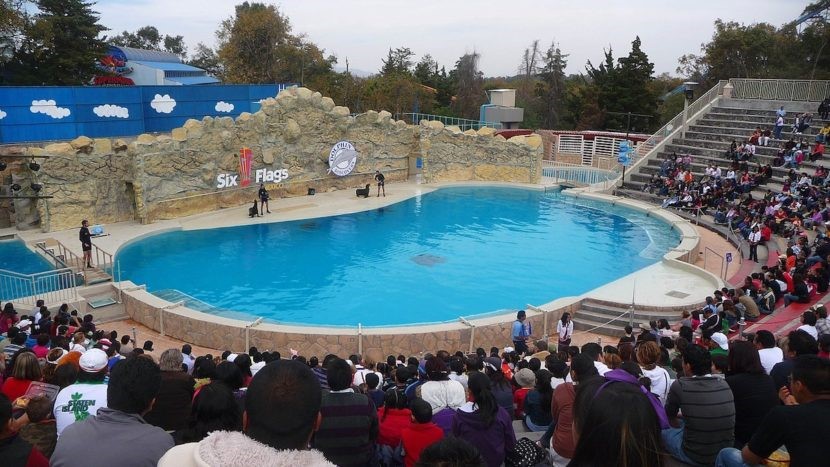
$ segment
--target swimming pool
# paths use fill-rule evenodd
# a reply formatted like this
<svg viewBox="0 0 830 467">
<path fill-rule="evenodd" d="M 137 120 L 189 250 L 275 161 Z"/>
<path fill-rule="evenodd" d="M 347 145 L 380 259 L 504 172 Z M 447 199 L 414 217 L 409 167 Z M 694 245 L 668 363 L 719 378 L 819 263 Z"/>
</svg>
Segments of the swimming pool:
<svg viewBox="0 0 830 467">
<path fill-rule="evenodd" d="M 480 314 L 544 303 L 559 297 L 579 295 L 660 260 L 664 253 L 678 244 L 681 236 L 666 223 L 635 210 L 596 201 L 581 200 L 555 192 L 499 187 L 443 188 L 384 208 L 359 213 L 306 220 L 203 230 L 165 232 L 129 243 L 116 254 L 124 279 L 147 285 L 149 292 L 175 288 L 217 308 L 211 313 L 239 317 L 228 309 L 275 322 L 328 325 L 394 325 L 447 321 Z"/>
<path fill-rule="evenodd" d="M 0 269 L 6 270 L 22 274 L 32 274 L 47 271 L 54 269 L 48 261 L 36 253 L 32 251 L 19 239 L 13 239 L 0 241 Z"/>
</svg>

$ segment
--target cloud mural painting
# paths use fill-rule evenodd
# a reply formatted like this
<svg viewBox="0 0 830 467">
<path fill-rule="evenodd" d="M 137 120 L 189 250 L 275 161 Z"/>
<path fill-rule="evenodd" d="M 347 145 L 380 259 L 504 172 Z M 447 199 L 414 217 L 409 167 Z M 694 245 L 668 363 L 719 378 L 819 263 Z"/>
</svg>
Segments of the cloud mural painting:
<svg viewBox="0 0 830 467">
<path fill-rule="evenodd" d="M 1 109 L 0 110 L 0 120 L 4 119 L 7 115 L 7 113 Z"/>
<path fill-rule="evenodd" d="M 93 113 L 99 117 L 104 118 L 114 117 L 119 118 L 129 118 L 129 112 L 128 108 L 116 105 L 106 104 L 105 105 L 97 106 L 93 108 Z"/>
<path fill-rule="evenodd" d="M 168 114 L 172 112 L 176 106 L 177 102 L 168 94 L 162 95 L 156 93 L 154 97 L 150 104 L 151 108 L 153 108 L 157 113 L 161 113 Z"/>
<path fill-rule="evenodd" d="M 40 113 L 44 114 L 54 119 L 60 119 L 67 117 L 71 114 L 70 110 L 67 108 L 58 107 L 55 100 L 51 99 L 47 100 L 33 100 L 29 110 L 34 114 Z"/>
<path fill-rule="evenodd" d="M 234 105 L 223 101 L 220 101 L 216 103 L 215 107 L 215 111 L 220 112 L 226 113 L 230 113 L 234 109 Z"/>
</svg>

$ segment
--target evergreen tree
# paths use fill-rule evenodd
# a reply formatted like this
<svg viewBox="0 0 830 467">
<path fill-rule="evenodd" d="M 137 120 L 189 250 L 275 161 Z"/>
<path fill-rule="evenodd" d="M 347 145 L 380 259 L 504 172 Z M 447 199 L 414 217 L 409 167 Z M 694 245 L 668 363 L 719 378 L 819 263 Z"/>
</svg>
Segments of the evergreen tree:
<svg viewBox="0 0 830 467">
<path fill-rule="evenodd" d="M 400 47 L 393 50 L 390 48 L 386 59 L 382 59 L 383 66 L 380 71 L 381 75 L 399 74 L 410 75 L 412 66 L 412 58 L 414 54 L 408 47 Z"/>
<path fill-rule="evenodd" d="M 107 50 L 106 44 L 98 38 L 99 34 L 107 29 L 98 23 L 98 14 L 91 9 L 93 3 L 80 0 L 40 0 L 35 3 L 39 11 L 32 22 L 24 30 L 25 36 L 13 59 L 10 81 L 20 84 L 78 85 L 87 83 L 96 72 L 96 62 Z"/>
<path fill-rule="evenodd" d="M 632 43 L 632 48 L 627 57 L 620 58 L 615 86 L 618 90 L 613 103 L 613 108 L 606 108 L 611 111 L 655 116 L 657 108 L 657 97 L 651 84 L 653 80 L 654 66 L 649 60 L 647 55 L 640 49 L 641 43 L 638 35 Z M 609 128 L 625 131 L 631 130 L 641 132 L 648 129 L 649 117 L 633 117 L 630 121 L 630 129 L 627 116 L 611 115 L 606 124 Z"/>
<path fill-rule="evenodd" d="M 562 123 L 565 105 L 566 83 L 566 77 L 564 71 L 567 65 L 567 54 L 563 54 L 556 44 L 553 42 L 542 57 L 543 66 L 539 75 L 540 80 L 536 85 L 536 96 L 541 106 L 542 128 L 553 129 L 559 128 Z"/>
</svg>

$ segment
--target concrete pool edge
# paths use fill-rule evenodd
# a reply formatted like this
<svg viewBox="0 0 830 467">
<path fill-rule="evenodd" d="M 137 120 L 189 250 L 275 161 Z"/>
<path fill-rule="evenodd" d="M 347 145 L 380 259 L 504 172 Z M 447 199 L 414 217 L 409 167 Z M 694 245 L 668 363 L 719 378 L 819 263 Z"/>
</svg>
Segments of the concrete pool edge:
<svg viewBox="0 0 830 467">
<path fill-rule="evenodd" d="M 156 331 L 193 344 L 214 348 L 225 348 L 245 351 L 251 344 L 261 349 L 278 349 L 295 348 L 308 354 L 347 353 L 357 351 L 363 353 L 391 352 L 416 353 L 441 347 L 453 349 L 473 349 L 479 346 L 488 346 L 495 342 L 510 342 L 510 326 L 515 318 L 514 312 L 433 324 L 372 327 L 353 326 L 349 327 L 263 323 L 251 328 L 249 321 L 212 315 L 194 310 L 160 299 L 132 283 L 124 282 L 113 286 L 121 291 L 125 310 L 132 319 Z M 681 233 L 680 244 L 665 254 L 661 261 L 579 296 L 559 298 L 541 305 L 528 307 L 528 317 L 535 329 L 549 335 L 562 312 L 576 313 L 586 299 L 605 300 L 602 290 L 616 283 L 618 287 L 625 288 L 628 281 L 644 279 L 648 282 L 651 268 L 660 265 L 700 278 L 712 286 L 707 291 L 720 287 L 722 281 L 712 274 L 680 259 L 685 256 L 689 258 L 698 249 L 700 238 L 695 227 L 688 221 L 658 207 L 609 195 L 565 190 L 566 195 L 624 205 L 635 210 L 659 217 Z M 430 185 L 416 185 L 420 188 L 397 202 L 440 188 L 456 186 L 507 186 L 546 190 L 542 185 L 491 183 L 446 183 Z M 675 311 L 680 306 L 694 306 L 701 301 L 698 295 L 683 305 L 662 306 L 643 300 L 637 308 L 656 311 Z M 623 301 L 610 301 L 627 307 L 631 303 Z M 375 205 L 353 211 L 376 209 Z M 165 230 L 176 229 L 168 226 Z"/>
</svg>

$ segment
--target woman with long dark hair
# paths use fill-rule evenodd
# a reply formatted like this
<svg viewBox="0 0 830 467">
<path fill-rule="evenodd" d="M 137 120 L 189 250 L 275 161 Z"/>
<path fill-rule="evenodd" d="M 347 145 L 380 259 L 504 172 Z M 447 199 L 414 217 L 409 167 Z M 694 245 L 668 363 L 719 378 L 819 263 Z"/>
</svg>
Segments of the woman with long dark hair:
<svg viewBox="0 0 830 467">
<path fill-rule="evenodd" d="M 198 395 L 194 398 L 189 419 L 186 428 L 174 432 L 173 436 L 177 445 L 187 443 L 198 442 L 205 438 L 208 433 L 219 430 L 232 431 L 240 431 L 242 427 L 242 412 L 232 392 L 227 385 L 220 383 L 210 383 L 202 387 Z"/>
<path fill-rule="evenodd" d="M 594 378 L 580 384 L 574 406 L 574 433 L 576 440 L 576 447 L 569 466 L 648 467 L 658 467 L 663 465 L 662 452 L 661 424 L 654 406 L 652 402 L 638 385 L 620 381 L 611 381 L 604 378 Z"/>
<path fill-rule="evenodd" d="M 377 413 L 379 424 L 379 430 L 376 442 L 378 458 L 383 461 L 383 465 L 392 465 L 395 449 L 401 444 L 401 435 L 403 430 L 410 427 L 412 423 L 411 418 L 412 414 L 408 406 L 408 402 L 407 398 L 403 392 L 393 388 L 385 391 L 383 406 L 378 409 Z"/>
<path fill-rule="evenodd" d="M 453 421 L 452 430 L 453 435 L 471 443 L 479 449 L 488 466 L 495 467 L 502 465 L 508 452 L 512 451 L 516 441 L 511 418 L 508 412 L 497 404 L 490 388 L 490 379 L 484 374 L 476 372 L 469 375 L 467 392 L 469 401 L 459 408 Z"/>
<path fill-rule="evenodd" d="M 544 369 L 540 369 L 536 374 L 536 383 L 534 388 L 527 394 L 524 404 L 524 411 L 526 415 L 524 419 L 525 425 L 532 431 L 546 431 L 549 427 L 552 421 L 551 410 L 551 401 L 553 390 L 551 385 L 552 373 Z"/>
</svg>

